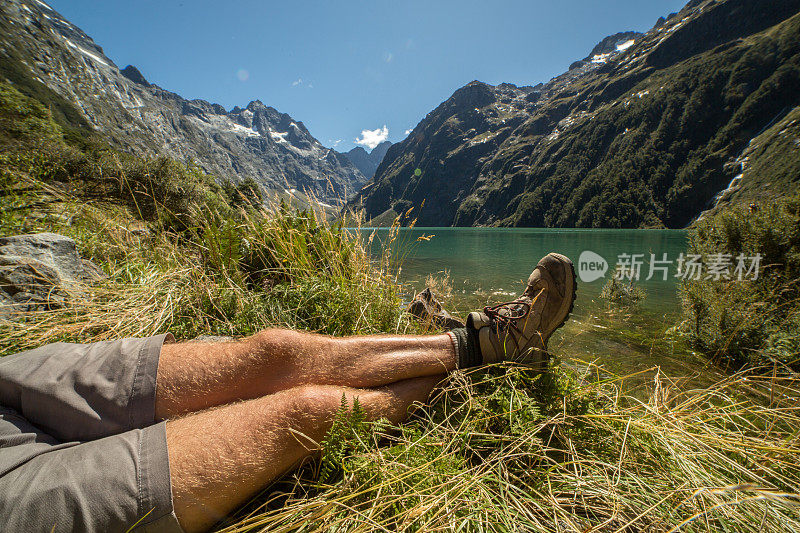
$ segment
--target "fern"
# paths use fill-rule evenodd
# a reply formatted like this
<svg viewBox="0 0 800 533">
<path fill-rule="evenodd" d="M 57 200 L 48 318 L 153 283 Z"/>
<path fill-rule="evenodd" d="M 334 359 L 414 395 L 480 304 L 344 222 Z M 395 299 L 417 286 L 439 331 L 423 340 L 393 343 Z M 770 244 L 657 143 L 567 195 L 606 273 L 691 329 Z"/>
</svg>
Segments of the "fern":
<svg viewBox="0 0 800 533">
<path fill-rule="evenodd" d="M 340 406 L 335 416 L 332 424 L 323 441 L 323 452 L 320 464 L 319 475 L 319 481 L 328 484 L 335 482 L 347 472 L 348 458 L 358 449 L 364 447 L 371 428 L 366 418 L 366 414 L 357 398 L 354 400 L 352 410 L 348 406 L 347 398 L 343 392 Z"/>
</svg>

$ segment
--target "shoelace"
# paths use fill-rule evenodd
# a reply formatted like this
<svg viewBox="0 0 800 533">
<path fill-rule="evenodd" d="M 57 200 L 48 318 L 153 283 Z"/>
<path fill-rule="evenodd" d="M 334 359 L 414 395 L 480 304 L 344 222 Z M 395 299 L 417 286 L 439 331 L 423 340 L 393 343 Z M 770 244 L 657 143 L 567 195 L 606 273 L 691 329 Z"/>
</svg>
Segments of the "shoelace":
<svg viewBox="0 0 800 533">
<path fill-rule="evenodd" d="M 500 322 L 505 325 L 510 323 L 511 320 L 516 320 L 525 317 L 530 310 L 531 305 L 526 302 L 517 300 L 484 307 L 483 311 L 490 320 Z M 512 312 L 505 314 L 501 314 L 500 311 L 508 307 Z M 522 310 L 515 307 L 522 306 Z"/>
<path fill-rule="evenodd" d="M 510 337 L 516 347 L 513 353 L 520 352 L 520 346 L 517 337 L 521 338 L 524 337 L 523 331 L 516 325 L 515 321 L 526 317 L 530 311 L 531 307 L 529 303 L 521 301 L 514 301 L 510 302 L 506 302 L 491 306 L 484 307 L 483 311 L 490 320 L 491 326 L 499 336 L 501 329 L 506 332 L 506 339 Z M 501 314 L 501 310 L 508 308 L 511 311 L 505 314 Z M 517 335 L 507 335 L 512 328 Z"/>
<path fill-rule="evenodd" d="M 506 331 L 506 339 L 510 337 L 516 347 L 513 353 L 519 353 L 521 349 L 518 339 L 525 339 L 524 331 L 518 327 L 515 321 L 525 318 L 529 315 L 533 305 L 541 295 L 543 291 L 540 291 L 533 299 L 530 303 L 519 300 L 497 304 L 493 306 L 484 307 L 483 311 L 489 319 L 492 327 L 498 335 L 501 329 Z M 501 310 L 508 308 L 511 311 L 501 315 Z M 517 334 L 515 335 L 507 335 L 511 329 Z"/>
<path fill-rule="evenodd" d="M 495 331 L 499 332 L 500 328 L 505 329 L 512 328 L 521 334 L 522 332 L 516 325 L 514 321 L 524 318 L 530 312 L 531 304 L 523 301 L 512 301 L 498 304 L 491 306 L 484 307 L 483 311 L 489 319 L 493 327 L 496 327 Z M 501 311 L 506 308 L 511 311 L 505 314 L 501 314 Z M 519 308 L 521 305 L 522 309 Z"/>
</svg>

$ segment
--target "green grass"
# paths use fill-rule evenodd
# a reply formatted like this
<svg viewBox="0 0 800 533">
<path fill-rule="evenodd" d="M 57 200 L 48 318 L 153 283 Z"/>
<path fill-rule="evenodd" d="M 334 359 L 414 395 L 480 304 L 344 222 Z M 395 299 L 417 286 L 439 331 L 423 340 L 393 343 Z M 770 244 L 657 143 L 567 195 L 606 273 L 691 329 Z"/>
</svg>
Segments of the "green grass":
<svg viewBox="0 0 800 533">
<path fill-rule="evenodd" d="M 800 450 L 797 440 L 799 386 L 795 376 L 774 374 L 774 367 L 737 374 L 698 390 L 685 390 L 655 369 L 647 394 L 624 392 L 623 377 L 610 377 L 603 369 L 562 364 L 540 377 L 521 367 L 502 366 L 455 373 L 437 392 L 430 406 L 418 409 L 406 424 L 365 423 L 359 412 L 341 412 L 321 458 L 279 480 L 217 528 L 229 532 L 268 531 L 778 531 L 800 529 Z M 339 335 L 424 331 L 403 312 L 395 272 L 403 255 L 390 235 L 380 257 L 371 257 L 361 237 L 308 211 L 299 211 L 277 201 L 262 209 L 251 187 L 218 183 L 195 168 L 164 159 L 142 160 L 118 153 L 99 144 L 74 145 L 64 141 L 50 115 L 18 93 L 0 91 L 0 116 L 20 130 L 5 138 L 0 159 L 0 235 L 50 230 L 76 238 L 81 254 L 101 265 L 109 277 L 88 287 L 64 307 L 0 320 L 0 356 L 55 341 L 87 342 L 171 331 L 181 340 L 205 334 L 241 336 L 275 325 Z M 54 132 L 40 143 L 35 131 Z"/>
<path fill-rule="evenodd" d="M 599 297 L 606 301 L 609 307 L 625 309 L 634 309 L 640 302 L 646 298 L 646 291 L 636 285 L 633 280 L 629 280 L 627 283 L 613 276 L 603 287 Z"/>
<path fill-rule="evenodd" d="M 274 211 L 242 210 L 225 217 L 211 210 L 191 216 L 194 223 L 176 231 L 158 221 L 148 222 L 132 215 L 129 207 L 73 197 L 53 186 L 29 177 L 25 193 L 16 196 L 11 210 L 3 210 L 3 235 L 24 232 L 53 231 L 75 238 L 83 255 L 103 266 L 109 278 L 85 290 L 82 298 L 73 299 L 67 307 L 31 314 L 21 321 L 0 320 L 0 354 L 6 354 L 48 342 L 90 340 L 136 335 L 148 335 L 168 329 L 184 340 L 202 334 L 245 336 L 267 327 L 283 326 L 339 335 L 373 333 L 380 331 L 416 331 L 415 326 L 401 314 L 399 290 L 382 267 L 371 260 L 361 241 L 310 213 L 278 208 Z M 46 205 L 41 205 L 45 195 L 49 195 Z"/>
<path fill-rule="evenodd" d="M 75 238 L 83 256 L 101 265 L 109 276 L 63 308 L 28 315 L 23 321 L 0 321 L 0 355 L 55 341 L 87 341 L 134 335 L 148 335 L 168 329 L 184 340 L 202 334 L 247 335 L 267 327 L 283 326 L 340 335 L 371 333 L 382 331 L 417 331 L 418 327 L 401 314 L 399 288 L 390 280 L 386 262 L 373 262 L 361 241 L 340 226 L 328 224 L 320 210 L 298 211 L 279 201 L 262 203 L 260 190 L 251 182 L 220 184 L 197 168 L 164 158 L 142 159 L 116 152 L 99 142 L 75 146 L 67 143 L 47 110 L 6 84 L 0 84 L 0 117 L 7 135 L 0 140 L 5 149 L 0 156 L 0 235 L 52 231 Z M 47 138 L 39 134 L 41 130 L 53 133 Z"/>
</svg>

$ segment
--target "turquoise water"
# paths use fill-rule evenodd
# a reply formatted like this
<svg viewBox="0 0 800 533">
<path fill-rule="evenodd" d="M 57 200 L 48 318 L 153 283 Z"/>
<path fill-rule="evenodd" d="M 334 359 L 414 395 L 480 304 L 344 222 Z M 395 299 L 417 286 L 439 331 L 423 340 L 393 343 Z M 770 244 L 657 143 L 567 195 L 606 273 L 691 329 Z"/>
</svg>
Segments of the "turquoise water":
<svg viewBox="0 0 800 533">
<path fill-rule="evenodd" d="M 518 295 L 531 271 L 541 257 L 552 251 L 568 255 L 576 264 L 582 252 L 588 250 L 600 255 L 610 264 L 605 277 L 593 282 L 580 284 L 576 312 L 581 313 L 593 309 L 592 300 L 596 298 L 604 284 L 611 276 L 620 254 L 645 254 L 648 264 L 651 252 L 660 259 L 665 252 L 668 259 L 676 259 L 686 246 L 686 232 L 673 230 L 587 230 L 472 228 L 415 228 L 400 230 L 393 249 L 402 258 L 400 280 L 414 287 L 423 287 L 426 276 L 448 273 L 454 289 L 461 296 L 460 300 L 476 304 L 480 299 L 490 301 Z M 642 307 L 643 311 L 661 315 L 676 312 L 678 304 L 673 266 L 666 282 L 659 273 L 650 281 L 642 280 L 638 285 L 647 291 L 648 297 Z M 389 235 L 389 229 L 363 230 L 366 235 L 375 232 L 371 250 L 376 254 Z M 649 274 L 646 263 L 642 268 L 643 278 Z"/>
<path fill-rule="evenodd" d="M 680 322 L 680 304 L 675 276 L 678 256 L 686 250 L 686 232 L 678 230 L 607 230 L 464 228 L 401 228 L 391 248 L 400 268 L 397 280 L 404 284 L 407 298 L 425 287 L 427 276 L 448 277 L 452 291 L 444 296 L 445 307 L 457 316 L 464 316 L 468 311 L 489 304 L 512 300 L 521 292 L 531 271 L 541 257 L 552 251 L 568 255 L 579 269 L 578 259 L 585 250 L 602 256 L 608 262 L 608 270 L 603 278 L 589 283 L 580 282 L 573 318 L 551 340 L 550 349 L 571 362 L 598 362 L 612 375 L 624 375 L 643 371 L 658 366 L 673 377 L 702 375 L 707 366 L 705 361 L 693 355 L 686 345 L 665 332 Z M 669 262 L 667 280 L 659 270 L 650 281 L 643 279 L 637 285 L 646 291 L 647 297 L 635 310 L 626 312 L 610 308 L 606 302 L 598 297 L 603 286 L 613 274 L 620 254 L 643 254 L 642 279 L 648 276 L 651 253 L 661 260 L 665 253 Z M 388 228 L 360 230 L 366 239 L 372 233 L 371 251 L 377 255 L 391 234 Z"/>
</svg>

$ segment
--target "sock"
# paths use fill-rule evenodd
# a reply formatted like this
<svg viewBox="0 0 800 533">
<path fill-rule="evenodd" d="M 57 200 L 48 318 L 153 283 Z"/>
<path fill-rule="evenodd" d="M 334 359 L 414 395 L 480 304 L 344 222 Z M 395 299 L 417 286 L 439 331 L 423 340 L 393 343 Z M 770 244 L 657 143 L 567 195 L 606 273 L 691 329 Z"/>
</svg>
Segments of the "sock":
<svg viewBox="0 0 800 533">
<path fill-rule="evenodd" d="M 458 368 L 470 368 L 483 364 L 483 358 L 481 354 L 477 330 L 468 326 L 463 328 L 457 328 L 452 330 L 448 333 L 453 340 L 458 361 L 457 362 Z"/>
</svg>

